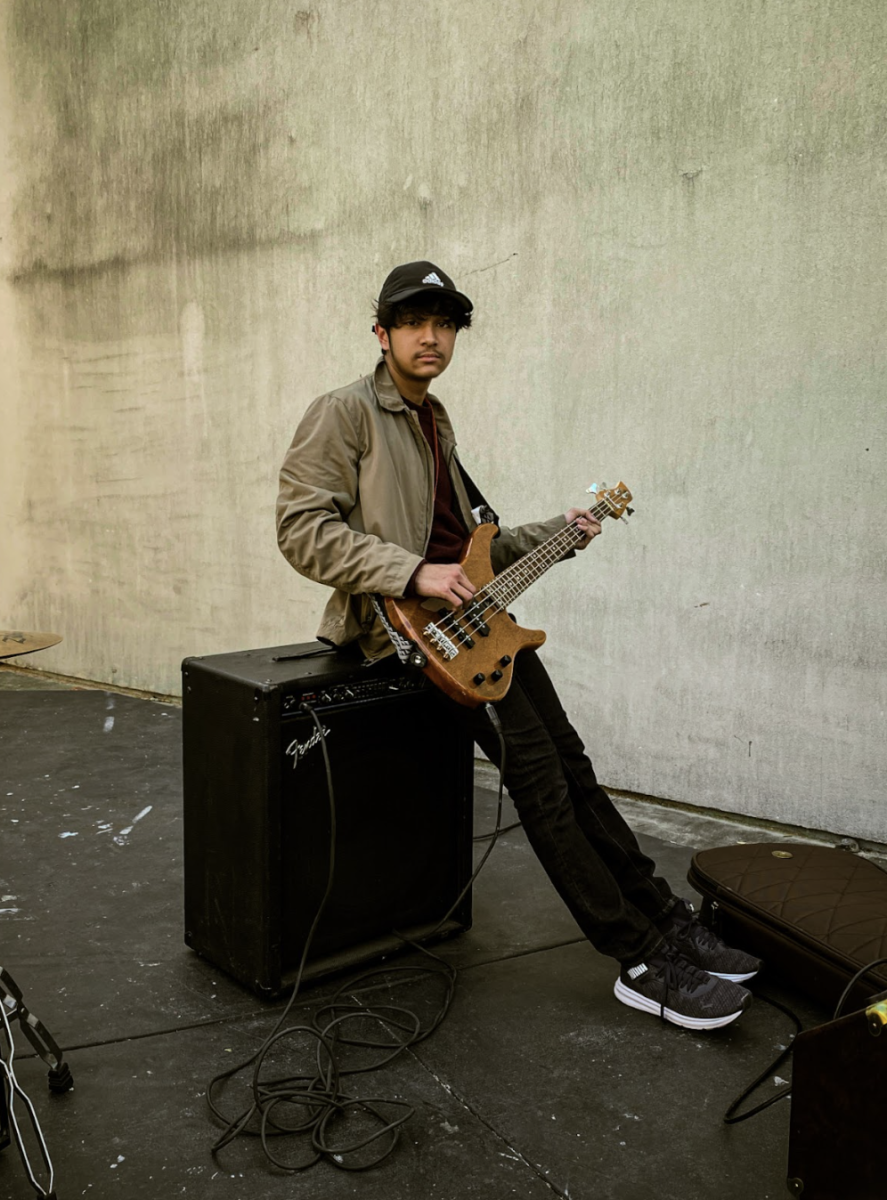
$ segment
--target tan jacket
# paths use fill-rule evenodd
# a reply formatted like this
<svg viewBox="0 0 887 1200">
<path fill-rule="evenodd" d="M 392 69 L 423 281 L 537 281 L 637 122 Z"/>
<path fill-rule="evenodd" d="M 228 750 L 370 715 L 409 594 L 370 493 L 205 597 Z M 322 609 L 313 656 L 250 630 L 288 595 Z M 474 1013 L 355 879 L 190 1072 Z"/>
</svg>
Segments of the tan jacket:
<svg viewBox="0 0 887 1200">
<path fill-rule="evenodd" d="M 281 469 L 277 516 L 278 540 L 281 552 L 301 575 L 335 589 L 325 609 L 317 637 L 340 646 L 357 640 L 367 658 L 382 658 L 394 648 L 372 609 L 369 593 L 401 597 L 424 555 L 430 537 L 433 513 L 433 457 L 414 410 L 401 399 L 382 358 L 372 374 L 315 400 L 301 420 Z M 497 573 L 566 525 L 564 515 L 512 529 L 502 528 L 492 544 L 493 567 Z M 446 409 L 429 394 L 437 423 L 440 449 L 450 471 L 455 502 L 469 532 L 477 527 L 455 454 L 456 441 Z"/>
</svg>

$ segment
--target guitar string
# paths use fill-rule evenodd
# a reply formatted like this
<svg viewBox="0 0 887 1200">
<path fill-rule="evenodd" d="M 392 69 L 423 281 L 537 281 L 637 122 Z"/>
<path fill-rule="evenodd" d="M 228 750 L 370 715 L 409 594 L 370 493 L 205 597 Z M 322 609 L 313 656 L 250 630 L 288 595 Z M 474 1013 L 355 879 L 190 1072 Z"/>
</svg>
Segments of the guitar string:
<svg viewBox="0 0 887 1200">
<path fill-rule="evenodd" d="M 438 628 L 446 634 L 453 634 L 457 640 L 464 643 L 466 635 L 478 634 L 487 617 L 505 611 L 508 605 L 557 561 L 562 557 L 564 551 L 569 548 L 570 541 L 579 540 L 574 537 L 569 540 L 564 539 L 562 546 L 545 560 L 532 573 L 526 572 L 524 577 L 515 576 L 507 581 L 505 586 L 493 587 L 499 581 L 493 581 L 477 593 L 467 608 L 460 615 L 459 610 L 453 610 L 438 622 Z M 582 532 L 576 527 L 574 533 Z"/>
<path fill-rule="evenodd" d="M 465 623 L 471 632 L 478 632 L 479 625 L 489 613 L 501 612 L 531 584 L 560 559 L 573 541 L 580 540 L 585 532 L 573 521 L 547 541 L 501 573 L 498 577 L 479 591 L 464 614 Z M 445 631 L 455 633 L 457 640 L 464 629 L 456 619 L 455 610 L 438 626 Z M 610 513 L 602 501 L 591 513 L 595 520 Z M 535 561 L 531 564 L 526 564 L 526 559 L 532 557 Z M 478 612 L 478 603 L 485 606 Z"/>
<path fill-rule="evenodd" d="M 488 614 L 505 611 L 507 606 L 561 558 L 572 543 L 586 534 L 574 520 L 549 539 L 506 569 L 479 591 L 462 616 L 470 633 L 476 633 Z M 458 641 L 464 641 L 465 628 L 456 618 L 456 609 L 437 625 L 444 633 L 453 633 Z M 602 498 L 597 505 L 588 510 L 594 519 L 599 520 L 605 516 L 616 516 L 615 510 L 606 498 Z M 478 603 L 485 606 L 478 613 Z M 533 562 L 528 564 L 526 560 L 531 558 Z"/>
</svg>

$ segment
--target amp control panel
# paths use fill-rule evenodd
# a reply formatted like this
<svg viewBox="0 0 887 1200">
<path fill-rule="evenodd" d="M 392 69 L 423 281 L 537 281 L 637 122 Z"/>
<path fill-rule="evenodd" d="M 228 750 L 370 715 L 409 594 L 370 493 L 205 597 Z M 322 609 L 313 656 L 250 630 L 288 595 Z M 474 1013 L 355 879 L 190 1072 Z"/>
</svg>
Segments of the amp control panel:
<svg viewBox="0 0 887 1200">
<path fill-rule="evenodd" d="M 427 684 L 424 676 L 418 673 L 365 679 L 351 678 L 346 682 L 330 683 L 319 683 L 313 687 L 304 685 L 295 691 L 286 692 L 282 697 L 282 712 L 287 715 L 297 712 L 303 702 L 319 708 L 339 705 L 372 702 L 389 697 L 423 689 Z"/>
</svg>

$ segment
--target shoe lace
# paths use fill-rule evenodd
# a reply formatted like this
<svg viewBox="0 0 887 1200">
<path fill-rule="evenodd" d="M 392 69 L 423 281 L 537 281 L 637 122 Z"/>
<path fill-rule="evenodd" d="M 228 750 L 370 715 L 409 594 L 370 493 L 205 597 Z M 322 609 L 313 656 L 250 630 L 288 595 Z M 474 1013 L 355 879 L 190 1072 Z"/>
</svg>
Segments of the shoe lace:
<svg viewBox="0 0 887 1200">
<path fill-rule="evenodd" d="M 676 932 L 676 940 L 692 940 L 695 944 L 703 949 L 714 950 L 722 947 L 724 942 L 698 920 L 694 915 L 688 923 Z"/>
<path fill-rule="evenodd" d="M 666 998 L 670 991 L 676 991 L 682 988 L 692 993 L 709 983 L 711 978 L 709 974 L 692 964 L 673 946 L 669 946 L 662 952 L 665 960 L 662 970 L 662 976 L 665 986 L 665 990 L 661 1008 L 664 1012 Z"/>
</svg>

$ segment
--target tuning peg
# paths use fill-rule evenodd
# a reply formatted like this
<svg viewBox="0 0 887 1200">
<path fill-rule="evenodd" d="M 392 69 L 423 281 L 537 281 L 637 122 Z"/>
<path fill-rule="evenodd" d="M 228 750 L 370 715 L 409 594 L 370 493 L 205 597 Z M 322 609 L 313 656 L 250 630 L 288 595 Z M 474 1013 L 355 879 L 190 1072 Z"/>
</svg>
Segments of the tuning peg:
<svg viewBox="0 0 887 1200">
<path fill-rule="evenodd" d="M 586 489 L 586 494 L 597 494 L 600 490 L 604 490 L 608 487 L 605 482 L 594 483 Z"/>
<path fill-rule="evenodd" d="M 628 523 L 628 518 L 633 514 L 635 510 L 630 507 L 626 507 L 625 513 L 622 514 L 619 519 L 623 522 Z"/>
</svg>

